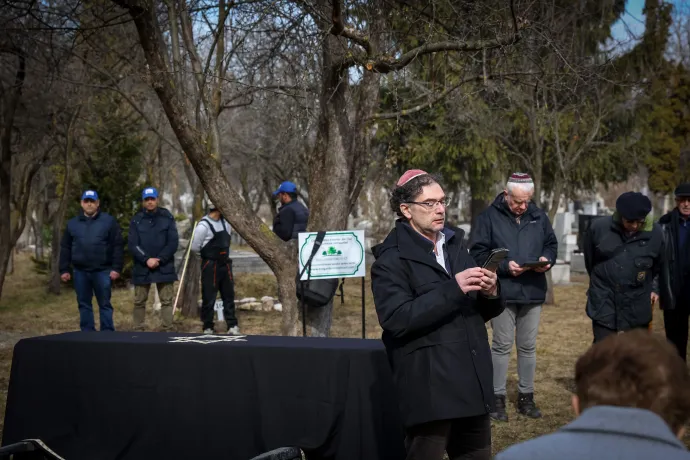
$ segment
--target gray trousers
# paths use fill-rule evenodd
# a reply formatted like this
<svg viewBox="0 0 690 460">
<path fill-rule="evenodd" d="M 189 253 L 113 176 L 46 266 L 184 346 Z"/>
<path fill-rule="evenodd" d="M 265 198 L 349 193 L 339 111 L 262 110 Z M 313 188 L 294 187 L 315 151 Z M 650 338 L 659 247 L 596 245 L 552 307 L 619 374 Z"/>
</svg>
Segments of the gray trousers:
<svg viewBox="0 0 690 460">
<path fill-rule="evenodd" d="M 494 393 L 498 395 L 506 395 L 506 382 L 511 353 L 516 335 L 517 349 L 517 365 L 519 381 L 518 388 L 519 393 L 534 393 L 534 381 L 536 366 L 536 341 L 542 305 L 507 305 L 502 314 L 491 320 L 491 324 L 493 332 L 492 345 L 493 379 Z"/>
</svg>

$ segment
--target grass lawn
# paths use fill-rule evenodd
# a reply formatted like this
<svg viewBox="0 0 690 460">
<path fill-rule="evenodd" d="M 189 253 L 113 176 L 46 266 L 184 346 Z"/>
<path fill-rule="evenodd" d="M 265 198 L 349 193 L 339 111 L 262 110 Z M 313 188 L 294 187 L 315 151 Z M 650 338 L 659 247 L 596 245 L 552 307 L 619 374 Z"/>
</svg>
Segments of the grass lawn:
<svg viewBox="0 0 690 460">
<path fill-rule="evenodd" d="M 512 444 L 551 432 L 573 419 L 570 403 L 573 386 L 573 368 L 577 358 L 592 342 L 591 324 L 584 312 L 586 285 L 586 279 L 581 278 L 571 285 L 557 287 L 555 292 L 557 304 L 543 309 L 537 346 L 536 400 L 545 415 L 541 420 L 529 420 L 515 415 L 515 401 L 517 397 L 517 376 L 514 350 L 508 377 L 510 422 L 493 424 L 493 451 L 497 452 Z M 16 258 L 16 270 L 6 281 L 3 297 L 0 303 L 0 414 L 0 431 L 4 417 L 13 346 L 20 338 L 78 330 L 78 315 L 74 293 L 66 286 L 59 297 L 46 293 L 46 277 L 35 272 L 28 256 L 21 255 Z M 345 305 L 336 297 L 332 332 L 333 337 L 361 337 L 361 283 L 358 279 L 345 281 Z M 237 311 L 242 333 L 253 335 L 276 335 L 280 333 L 280 312 L 253 312 Z M 271 296 L 277 295 L 277 286 L 273 276 L 236 274 L 236 298 Z M 133 290 L 119 289 L 113 292 L 112 302 L 115 310 L 114 318 L 116 329 L 126 330 L 132 327 Z M 379 338 L 381 330 L 378 325 L 368 279 L 366 291 L 367 338 Z M 195 319 L 180 319 L 175 322 L 177 331 L 200 332 L 200 322 Z M 149 310 L 147 320 L 150 330 L 157 327 L 159 318 Z M 664 332 L 660 311 L 655 313 L 654 328 L 656 332 Z M 685 443 L 690 443 L 690 437 L 686 436 Z"/>
</svg>

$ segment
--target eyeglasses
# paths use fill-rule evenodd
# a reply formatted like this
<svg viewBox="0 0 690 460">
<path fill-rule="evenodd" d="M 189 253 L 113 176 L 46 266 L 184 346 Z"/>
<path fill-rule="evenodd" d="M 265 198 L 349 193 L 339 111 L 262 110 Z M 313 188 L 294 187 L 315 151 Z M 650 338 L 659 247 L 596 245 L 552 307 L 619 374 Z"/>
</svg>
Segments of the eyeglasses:
<svg viewBox="0 0 690 460">
<path fill-rule="evenodd" d="M 420 202 L 408 202 L 405 204 L 415 204 L 419 205 L 428 210 L 432 210 L 436 208 L 439 204 L 445 208 L 447 208 L 450 204 L 450 198 L 445 198 L 442 200 L 428 200 Z"/>
</svg>

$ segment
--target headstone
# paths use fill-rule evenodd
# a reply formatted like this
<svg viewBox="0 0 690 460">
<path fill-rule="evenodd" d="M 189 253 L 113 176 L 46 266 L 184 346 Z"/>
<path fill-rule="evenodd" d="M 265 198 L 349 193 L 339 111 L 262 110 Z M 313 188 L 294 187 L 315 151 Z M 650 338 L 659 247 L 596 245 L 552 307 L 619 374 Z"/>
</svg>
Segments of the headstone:
<svg viewBox="0 0 690 460">
<path fill-rule="evenodd" d="M 561 285 L 570 283 L 570 264 L 566 263 L 561 260 L 557 260 L 557 263 L 552 267 L 551 271 L 552 281 L 554 285 Z"/>
<path fill-rule="evenodd" d="M 557 258 L 569 263 L 573 252 L 577 247 L 577 236 L 572 234 L 572 230 L 575 219 L 575 214 L 568 212 L 556 214 L 554 225 L 554 232 L 558 241 L 558 254 Z"/>
<path fill-rule="evenodd" d="M 580 253 L 573 253 L 571 259 L 571 264 L 570 270 L 574 273 L 586 273 L 586 269 L 585 265 L 584 254 Z"/>
<path fill-rule="evenodd" d="M 598 203 L 595 201 L 591 201 L 583 203 L 583 214 L 588 215 L 598 215 Z"/>
</svg>

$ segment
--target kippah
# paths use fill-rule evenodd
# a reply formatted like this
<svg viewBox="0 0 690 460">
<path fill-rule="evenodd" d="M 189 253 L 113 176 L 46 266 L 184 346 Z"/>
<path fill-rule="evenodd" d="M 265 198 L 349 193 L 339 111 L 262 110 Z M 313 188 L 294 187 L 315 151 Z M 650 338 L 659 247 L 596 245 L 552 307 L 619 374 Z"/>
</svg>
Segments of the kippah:
<svg viewBox="0 0 690 460">
<path fill-rule="evenodd" d="M 532 184 L 533 182 L 532 178 L 529 175 L 525 173 L 515 172 L 509 177 L 508 182 L 509 183 L 525 183 Z"/>
<path fill-rule="evenodd" d="M 429 174 L 423 170 L 417 169 L 413 169 L 405 172 L 399 179 L 396 184 L 398 187 L 402 186 L 411 180 L 419 176 Z"/>
</svg>

